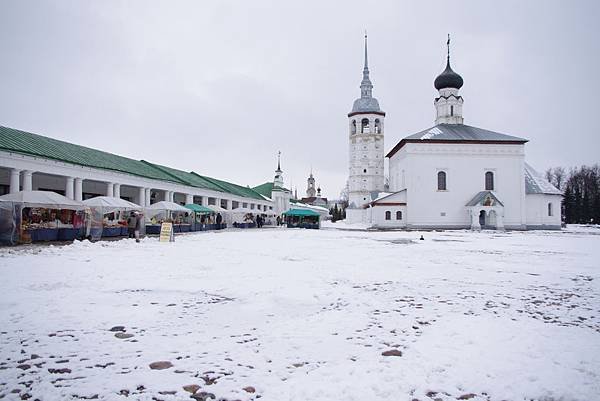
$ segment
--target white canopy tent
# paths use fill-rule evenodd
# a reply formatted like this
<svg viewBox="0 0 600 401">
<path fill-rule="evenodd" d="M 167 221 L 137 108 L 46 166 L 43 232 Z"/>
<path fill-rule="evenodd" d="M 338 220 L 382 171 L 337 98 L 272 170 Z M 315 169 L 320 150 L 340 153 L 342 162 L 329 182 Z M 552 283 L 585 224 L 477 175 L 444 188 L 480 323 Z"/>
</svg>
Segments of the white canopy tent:
<svg viewBox="0 0 600 401">
<path fill-rule="evenodd" d="M 83 203 L 88 206 L 102 209 L 103 213 L 110 213 L 116 211 L 140 211 L 143 209 L 141 206 L 123 199 L 115 197 L 101 196 L 85 200 Z"/>
<path fill-rule="evenodd" d="M 215 205 L 207 205 L 207 207 L 217 212 L 222 214 L 230 212 L 230 211 L 219 206 Z"/>
<path fill-rule="evenodd" d="M 6 201 L 21 204 L 26 207 L 53 209 L 84 210 L 88 207 L 84 203 L 71 199 L 52 191 L 22 191 L 14 193 L 0 196 L 0 201 Z"/>
<path fill-rule="evenodd" d="M 217 205 L 207 205 L 208 208 L 212 209 L 216 213 L 220 213 L 222 217 L 224 223 L 228 225 L 232 224 L 233 220 L 232 219 L 232 210 L 228 210 L 221 207 Z"/>
<path fill-rule="evenodd" d="M 160 201 L 149 206 L 145 208 L 147 218 L 150 218 L 154 216 L 158 215 L 162 213 L 168 214 L 173 213 L 185 213 L 190 214 L 191 210 L 185 207 L 173 202 L 165 201 Z"/>
</svg>

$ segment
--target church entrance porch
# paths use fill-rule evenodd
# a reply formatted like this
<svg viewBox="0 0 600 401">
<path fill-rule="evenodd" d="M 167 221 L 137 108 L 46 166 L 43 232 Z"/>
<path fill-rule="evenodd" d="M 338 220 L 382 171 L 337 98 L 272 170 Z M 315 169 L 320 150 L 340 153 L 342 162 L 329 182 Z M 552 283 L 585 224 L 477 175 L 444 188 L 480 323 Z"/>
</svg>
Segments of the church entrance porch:
<svg viewBox="0 0 600 401">
<path fill-rule="evenodd" d="M 488 229 L 497 230 L 503 230 L 504 228 L 503 222 L 504 208 L 503 204 L 495 195 L 492 191 L 482 191 L 475 195 L 466 205 L 471 217 L 471 229 L 474 230 Z"/>
<path fill-rule="evenodd" d="M 479 210 L 479 223 L 480 229 L 493 230 L 499 229 L 498 228 L 496 211 L 492 209 L 486 212 L 486 210 Z"/>
</svg>

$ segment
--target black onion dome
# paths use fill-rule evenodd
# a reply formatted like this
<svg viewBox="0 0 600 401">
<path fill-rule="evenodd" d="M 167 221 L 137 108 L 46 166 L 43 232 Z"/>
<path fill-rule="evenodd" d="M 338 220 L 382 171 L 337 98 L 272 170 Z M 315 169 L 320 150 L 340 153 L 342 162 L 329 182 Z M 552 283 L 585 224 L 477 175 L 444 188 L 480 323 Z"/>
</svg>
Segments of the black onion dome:
<svg viewBox="0 0 600 401">
<path fill-rule="evenodd" d="M 461 76 L 452 70 L 449 60 L 448 60 L 446 68 L 434 81 L 434 87 L 438 90 L 446 88 L 451 88 L 460 89 L 463 85 L 463 80 Z"/>
</svg>

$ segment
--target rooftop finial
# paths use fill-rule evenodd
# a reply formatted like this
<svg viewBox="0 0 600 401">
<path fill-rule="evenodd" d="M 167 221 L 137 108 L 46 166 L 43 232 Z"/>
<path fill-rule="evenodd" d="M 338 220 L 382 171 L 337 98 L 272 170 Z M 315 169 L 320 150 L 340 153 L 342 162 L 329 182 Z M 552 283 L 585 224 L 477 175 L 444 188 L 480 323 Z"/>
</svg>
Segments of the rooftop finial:
<svg viewBox="0 0 600 401">
<path fill-rule="evenodd" d="M 367 45 L 367 32 L 365 29 L 365 35 L 364 37 L 365 41 L 364 58 L 364 69 L 367 70 L 368 70 L 368 62 Z"/>
<path fill-rule="evenodd" d="M 363 78 L 361 82 L 361 98 L 372 98 L 372 88 L 373 86 L 370 80 L 369 75 L 368 61 L 367 38 L 367 34 L 365 30 L 365 34 L 364 41 L 365 39 L 364 48 L 364 59 Z"/>
<path fill-rule="evenodd" d="M 450 57 L 450 35 L 448 32 L 447 47 L 447 60 L 449 63 Z"/>
<path fill-rule="evenodd" d="M 280 164 L 280 159 L 281 151 L 278 151 L 278 164 L 277 171 L 281 171 Z"/>
</svg>

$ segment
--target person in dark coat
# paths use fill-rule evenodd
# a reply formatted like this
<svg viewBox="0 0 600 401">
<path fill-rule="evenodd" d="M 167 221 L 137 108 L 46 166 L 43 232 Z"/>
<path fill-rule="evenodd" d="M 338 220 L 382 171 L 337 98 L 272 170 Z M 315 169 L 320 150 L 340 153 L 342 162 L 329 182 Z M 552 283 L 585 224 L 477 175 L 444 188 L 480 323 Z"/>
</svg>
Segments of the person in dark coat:
<svg viewBox="0 0 600 401">
<path fill-rule="evenodd" d="M 132 211 L 129 216 L 127 220 L 128 230 L 128 238 L 135 238 L 135 232 L 137 225 L 137 219 L 138 221 L 136 214 Z"/>
<path fill-rule="evenodd" d="M 221 229 L 222 217 L 220 213 L 217 213 L 216 219 L 217 227 Z"/>
<path fill-rule="evenodd" d="M 142 224 L 144 224 L 144 220 L 143 215 L 139 214 L 141 213 L 136 212 L 135 215 L 136 221 L 136 225 L 134 229 L 134 236 L 138 244 L 140 241 L 140 235 L 142 228 Z"/>
</svg>

